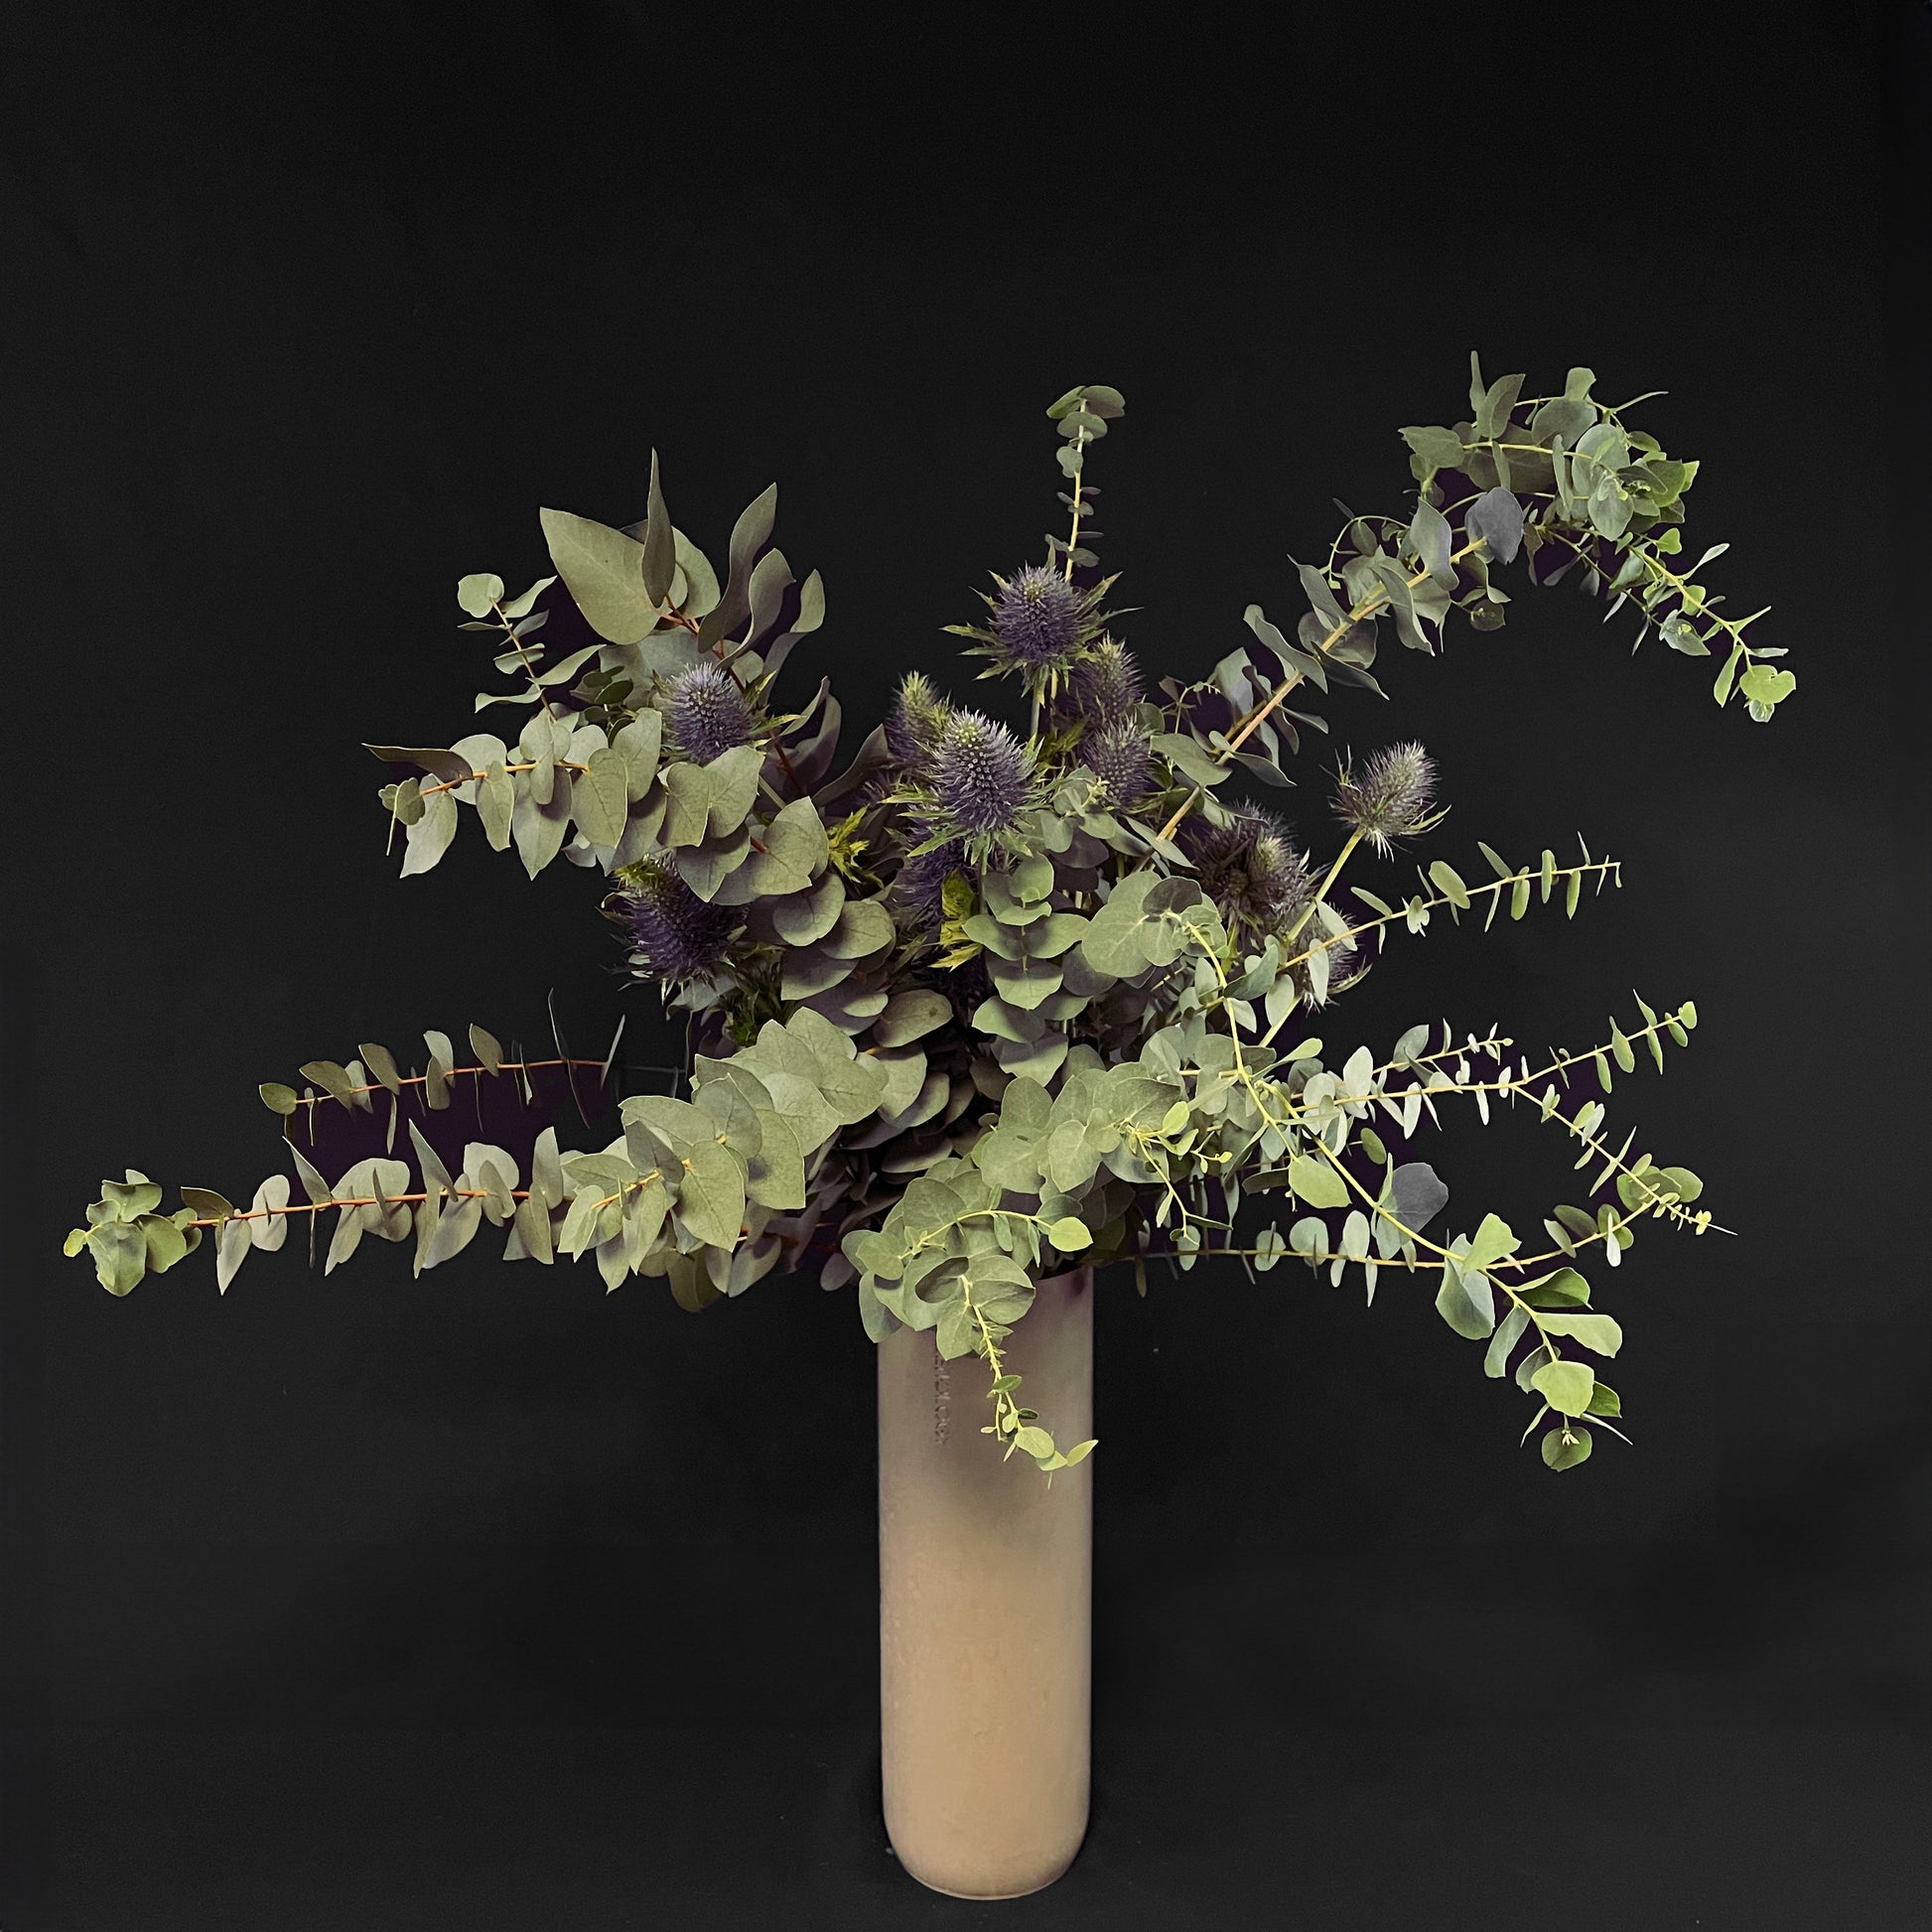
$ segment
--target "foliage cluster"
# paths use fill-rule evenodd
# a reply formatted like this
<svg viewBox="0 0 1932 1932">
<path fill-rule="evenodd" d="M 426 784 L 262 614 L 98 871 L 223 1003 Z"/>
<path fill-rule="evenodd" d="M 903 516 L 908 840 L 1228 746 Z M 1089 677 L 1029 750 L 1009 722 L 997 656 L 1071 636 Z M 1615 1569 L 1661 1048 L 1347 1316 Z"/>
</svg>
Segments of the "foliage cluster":
<svg viewBox="0 0 1932 1932">
<path fill-rule="evenodd" d="M 292 1218 L 337 1215 L 325 1266 L 346 1261 L 364 1235 L 413 1244 L 418 1273 L 460 1252 L 487 1221 L 512 1259 L 592 1256 L 606 1286 L 655 1276 L 692 1311 L 813 1260 L 827 1289 L 851 1289 L 868 1335 L 930 1328 L 941 1356 L 984 1360 L 996 1442 L 1052 1471 L 1094 1448 L 1057 1445 L 1001 1352 L 1044 1275 L 1072 1265 L 1195 1263 L 1225 1252 L 1260 1274 L 1289 1259 L 1372 1296 L 1387 1271 L 1432 1280 L 1443 1320 L 1530 1398 L 1550 1466 L 1580 1463 L 1621 1405 L 1594 1367 L 1619 1351 L 1619 1323 L 1592 1309 L 1585 1268 L 1615 1268 L 1644 1220 L 1707 1232 L 1698 1175 L 1610 1135 L 1603 1108 L 1616 1076 L 1687 1041 L 1696 1008 L 1651 1009 L 1583 1049 L 1530 1056 L 1510 1037 L 1416 1025 L 1383 1051 L 1281 1036 L 1360 983 L 1389 941 L 1479 916 L 1483 929 L 1619 880 L 1611 859 L 1510 861 L 1482 843 L 1480 884 L 1437 854 L 1386 896 L 1342 875 L 1439 827 L 1435 763 L 1406 741 L 1332 775 L 1335 851 L 1323 863 L 1240 786 L 1290 787 L 1336 687 L 1381 692 L 1372 668 L 1383 637 L 1433 653 L 1453 610 L 1482 631 L 1506 621 L 1505 568 L 1639 610 L 1643 635 L 1719 665 L 1712 696 L 1764 723 L 1796 682 L 1698 580 L 1725 545 L 1680 568 L 1683 499 L 1698 471 L 1591 397 L 1592 372 L 1573 368 L 1561 394 L 1524 399 L 1517 374 L 1486 383 L 1473 355 L 1467 421 L 1404 428 L 1417 499 L 1405 517 L 1350 512 L 1322 562 L 1296 565 L 1301 611 L 1285 628 L 1250 605 L 1246 640 L 1197 681 L 1147 684 L 1108 608 L 1088 461 L 1126 407 L 1118 390 L 1083 384 L 1052 404 L 1069 534 L 1046 536 L 1044 561 L 993 579 L 984 621 L 948 626 L 1024 699 L 1025 730 L 905 677 L 887 719 L 841 761 L 841 709 L 826 680 L 791 709 L 776 690 L 792 648 L 824 622 L 825 593 L 772 543 L 775 484 L 737 518 L 720 571 L 668 516 L 653 454 L 645 518 L 625 528 L 542 510 L 552 572 L 512 597 L 495 574 L 464 577 L 457 600 L 509 684 L 475 700 L 523 715 L 446 746 L 369 746 L 395 772 L 379 793 L 408 876 L 436 866 L 468 813 L 533 877 L 558 856 L 597 875 L 627 963 L 688 1025 L 681 1092 L 622 1098 L 617 1139 L 569 1152 L 546 1125 L 523 1156 L 481 1140 L 446 1162 L 424 1132 L 464 1082 L 528 1081 L 540 1065 L 610 1077 L 613 1060 L 527 1059 L 472 1027 L 470 1061 L 433 1031 L 419 1071 L 374 1041 L 260 1092 L 286 1126 L 290 1171 L 269 1174 L 245 1207 L 192 1186 L 172 1214 L 145 1173 L 108 1183 L 67 1243 L 119 1296 L 211 1237 L 222 1291 L 254 1248 L 279 1248 Z M 1525 1104 L 1569 1139 L 1587 1179 L 1529 1242 L 1492 1212 L 1442 1233 L 1449 1190 L 1413 1147 L 1444 1110 Z M 332 1180 L 300 1149 L 320 1107 L 372 1115 L 387 1104 L 383 1147 Z M 1271 1196 L 1290 1207 L 1244 1239 L 1237 1212 Z M 551 658 L 545 627 L 591 638 Z"/>
</svg>

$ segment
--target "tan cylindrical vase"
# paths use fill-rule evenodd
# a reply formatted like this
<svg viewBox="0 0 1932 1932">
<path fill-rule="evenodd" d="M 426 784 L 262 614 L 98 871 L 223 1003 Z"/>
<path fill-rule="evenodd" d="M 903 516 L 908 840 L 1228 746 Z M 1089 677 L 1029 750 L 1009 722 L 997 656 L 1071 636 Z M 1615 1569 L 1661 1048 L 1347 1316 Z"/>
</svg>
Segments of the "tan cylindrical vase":
<svg viewBox="0 0 1932 1932">
<path fill-rule="evenodd" d="M 899 1328 L 878 1344 L 882 1759 L 886 1829 L 900 1863 L 920 1883 L 949 1895 L 984 1899 L 1022 1896 L 1050 1884 L 1070 1865 L 1086 1832 L 1089 1798 L 1091 1643 L 1091 1457 L 1046 1476 L 1023 1450 L 1007 1458 L 999 1439 L 979 1433 L 994 1417 L 981 1358 L 939 1359 L 933 1332 Z M 1035 1303 L 1002 1346 L 1005 1369 L 1025 1377 L 1018 1399 L 1067 1448 L 1092 1432 L 1092 1270 L 1080 1269 L 1037 1282 Z"/>
</svg>

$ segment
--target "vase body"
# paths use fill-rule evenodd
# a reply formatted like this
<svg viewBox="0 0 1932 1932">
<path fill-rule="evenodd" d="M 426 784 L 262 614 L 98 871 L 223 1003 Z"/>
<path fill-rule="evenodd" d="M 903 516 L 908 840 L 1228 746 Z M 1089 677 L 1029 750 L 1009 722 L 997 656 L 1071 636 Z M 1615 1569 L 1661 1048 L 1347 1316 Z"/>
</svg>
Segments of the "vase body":
<svg viewBox="0 0 1932 1932">
<path fill-rule="evenodd" d="M 941 1361 L 932 1332 L 898 1328 L 878 1344 L 882 1761 L 885 1821 L 894 1850 L 908 1873 L 932 1889 L 967 1898 L 1015 1897 L 1050 1884 L 1071 1863 L 1086 1831 L 1089 1795 L 1091 1631 L 1091 1456 L 1045 1476 L 1029 1455 L 979 1432 L 994 1419 L 987 1365 L 976 1355 Z M 1005 1368 L 1026 1378 L 1017 1396 L 1065 1449 L 1092 1436 L 1092 1271 L 1079 1270 L 1037 1282 L 1035 1303 L 1001 1347 Z"/>
</svg>

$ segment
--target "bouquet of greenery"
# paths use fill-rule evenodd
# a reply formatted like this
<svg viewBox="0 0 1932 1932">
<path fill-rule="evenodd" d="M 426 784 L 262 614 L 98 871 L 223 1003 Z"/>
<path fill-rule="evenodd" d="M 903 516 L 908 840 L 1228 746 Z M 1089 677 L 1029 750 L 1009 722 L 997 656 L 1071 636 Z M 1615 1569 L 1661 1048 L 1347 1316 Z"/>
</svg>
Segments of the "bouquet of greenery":
<svg viewBox="0 0 1932 1932">
<path fill-rule="evenodd" d="M 1405 429 L 1417 498 L 1407 518 L 1350 513 L 1323 562 L 1297 565 L 1307 609 L 1285 629 L 1250 605 L 1247 640 L 1197 682 L 1150 681 L 1115 632 L 1086 463 L 1125 405 L 1111 387 L 1078 386 L 1052 404 L 1068 535 L 1047 537 L 1044 560 L 993 579 L 983 622 L 947 626 L 1025 696 L 1024 729 L 904 677 L 886 721 L 840 763 L 841 709 L 825 681 L 793 710 L 776 693 L 792 649 L 825 616 L 818 574 L 798 582 L 772 538 L 775 484 L 738 517 L 721 574 L 668 516 L 653 455 L 645 518 L 622 529 L 544 509 L 551 574 L 512 597 L 494 574 L 464 577 L 457 600 L 514 686 L 476 699 L 523 712 L 514 739 L 480 731 L 444 747 L 370 746 L 400 772 L 380 793 L 407 876 L 435 866 L 467 810 L 534 876 L 559 855 L 595 874 L 632 974 L 656 984 L 686 1027 L 679 1091 L 622 1098 L 617 1139 L 569 1153 L 546 1124 L 519 1148 L 448 1138 L 453 1096 L 493 1083 L 532 1103 L 540 1067 L 608 1084 L 614 1057 L 531 1059 L 473 1026 L 467 1055 L 433 1030 L 419 1069 L 375 1042 L 259 1091 L 285 1125 L 287 1163 L 242 1207 L 196 1186 L 165 1214 L 162 1187 L 130 1169 L 67 1239 L 117 1296 L 211 1238 L 222 1292 L 250 1251 L 282 1246 L 291 1218 L 336 1215 L 326 1267 L 347 1260 L 365 1233 L 414 1244 L 417 1273 L 457 1255 L 488 1221 L 513 1259 L 592 1255 L 607 1287 L 651 1275 L 691 1311 L 814 1257 L 826 1289 L 851 1288 L 867 1334 L 933 1328 L 940 1356 L 984 1360 L 996 1444 L 1057 1469 L 1095 1445 L 1057 1446 L 1001 1356 L 1044 1273 L 1120 1261 L 1186 1268 L 1217 1252 L 1264 1272 L 1286 1257 L 1373 1293 L 1382 1270 L 1432 1279 L 1443 1319 L 1533 1400 L 1546 1463 L 1576 1465 L 1620 1405 L 1586 1358 L 1616 1355 L 1619 1324 L 1591 1308 L 1585 1266 L 1615 1267 L 1645 1217 L 1705 1233 L 1697 1175 L 1612 1139 L 1603 1108 L 1614 1078 L 1696 1026 L 1689 1001 L 1535 1065 L 1507 1039 L 1413 1027 L 1387 1049 L 1329 1049 L 1302 1024 L 1362 979 L 1392 936 L 1580 896 L 1619 877 L 1610 858 L 1513 863 L 1483 844 L 1479 885 L 1437 856 L 1386 897 L 1342 876 L 1363 848 L 1381 858 L 1439 825 L 1436 768 L 1419 744 L 1397 743 L 1333 775 L 1331 858 L 1229 781 L 1286 787 L 1331 685 L 1380 690 L 1372 673 L 1383 619 L 1406 647 L 1435 651 L 1453 609 L 1481 631 L 1505 622 L 1501 568 L 1625 603 L 1676 651 L 1719 660 L 1714 697 L 1765 722 L 1795 682 L 1696 579 L 1724 545 L 1680 565 L 1681 502 L 1697 471 L 1591 397 L 1592 372 L 1573 368 L 1561 395 L 1523 399 L 1518 374 L 1485 383 L 1472 354 L 1468 421 Z M 1436 1239 L 1449 1191 L 1411 1147 L 1443 1110 L 1523 1101 L 1572 1140 L 1589 1181 L 1527 1242 L 1493 1213 Z M 342 1108 L 371 1148 L 332 1179 L 314 1162 L 318 1110 Z M 1243 1241 L 1236 1212 L 1251 1194 L 1294 1204 Z"/>
</svg>

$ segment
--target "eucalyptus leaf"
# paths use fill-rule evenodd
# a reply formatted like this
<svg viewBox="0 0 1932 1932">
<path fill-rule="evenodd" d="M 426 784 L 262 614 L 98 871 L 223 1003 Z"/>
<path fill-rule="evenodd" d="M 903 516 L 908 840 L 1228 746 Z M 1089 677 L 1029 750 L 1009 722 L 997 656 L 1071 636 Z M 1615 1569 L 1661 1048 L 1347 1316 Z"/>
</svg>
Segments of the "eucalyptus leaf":
<svg viewBox="0 0 1932 1932">
<path fill-rule="evenodd" d="M 1594 1383 L 1593 1372 L 1586 1365 L 1566 1359 L 1546 1363 L 1531 1376 L 1531 1386 L 1559 1413 L 1573 1418 L 1587 1412 Z"/>
<path fill-rule="evenodd" d="M 552 560 L 571 597 L 594 631 L 615 644 L 638 642 L 656 626 L 661 610 L 645 588 L 643 573 L 644 545 L 620 531 L 563 510 L 541 509 L 540 520 Z"/>
</svg>

